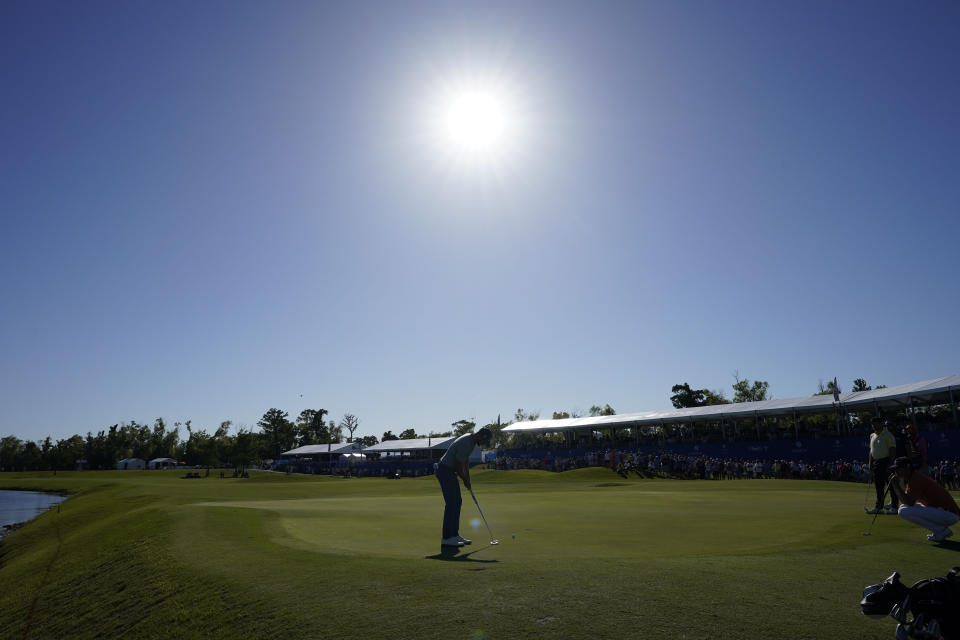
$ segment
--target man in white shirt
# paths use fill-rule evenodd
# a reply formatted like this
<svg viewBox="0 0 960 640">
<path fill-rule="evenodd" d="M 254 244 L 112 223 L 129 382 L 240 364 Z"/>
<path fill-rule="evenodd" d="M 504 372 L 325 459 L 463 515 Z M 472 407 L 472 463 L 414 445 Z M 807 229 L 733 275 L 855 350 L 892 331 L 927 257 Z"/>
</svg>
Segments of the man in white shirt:
<svg viewBox="0 0 960 640">
<path fill-rule="evenodd" d="M 869 466 L 873 473 L 876 495 L 876 505 L 874 509 L 867 512 L 873 514 L 880 513 L 883 509 L 883 499 L 889 479 L 890 469 L 896 456 L 896 439 L 879 418 L 873 418 L 872 423 L 874 432 L 870 437 Z M 896 513 L 899 505 L 898 499 L 895 493 L 891 493 L 891 502 L 890 513 Z"/>
</svg>

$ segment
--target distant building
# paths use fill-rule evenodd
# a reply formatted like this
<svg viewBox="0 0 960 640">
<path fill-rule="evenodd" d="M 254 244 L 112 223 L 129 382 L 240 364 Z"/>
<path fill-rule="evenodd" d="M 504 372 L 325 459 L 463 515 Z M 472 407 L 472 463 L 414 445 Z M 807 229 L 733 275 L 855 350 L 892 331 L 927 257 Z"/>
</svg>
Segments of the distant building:
<svg viewBox="0 0 960 640">
<path fill-rule="evenodd" d="M 177 466 L 177 460 L 170 458 L 156 458 L 149 461 L 148 466 L 149 469 L 165 469 Z"/>
<path fill-rule="evenodd" d="M 137 458 L 125 458 L 117 462 L 117 470 L 142 470 L 146 468 L 146 463 L 143 459 Z"/>
</svg>

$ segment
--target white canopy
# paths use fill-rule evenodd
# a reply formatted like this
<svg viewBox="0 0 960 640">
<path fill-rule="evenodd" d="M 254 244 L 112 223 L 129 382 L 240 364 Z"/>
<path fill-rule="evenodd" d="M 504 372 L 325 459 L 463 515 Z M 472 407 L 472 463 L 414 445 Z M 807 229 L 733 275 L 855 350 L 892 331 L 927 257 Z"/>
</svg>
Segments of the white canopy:
<svg viewBox="0 0 960 640">
<path fill-rule="evenodd" d="M 405 452 L 417 450 L 446 450 L 455 438 L 450 436 L 444 436 L 440 437 L 400 440 L 388 440 L 364 449 L 364 453 L 393 452 Z"/>
<path fill-rule="evenodd" d="M 362 445 L 356 442 L 350 443 L 337 443 L 308 445 L 302 446 L 282 453 L 283 456 L 303 456 L 332 454 L 342 454 L 361 451 L 364 449 Z"/>
<path fill-rule="evenodd" d="M 910 407 L 912 403 L 925 404 L 951 403 L 960 398 L 960 374 L 932 380 L 867 391 L 842 393 L 839 397 L 839 403 L 835 403 L 832 395 L 826 395 L 729 404 L 604 416 L 561 419 L 546 419 L 515 423 L 503 428 L 504 432 L 538 433 L 664 424 L 733 419 L 762 415 L 791 415 L 795 413 L 826 413 L 836 406 L 850 410 L 893 409 Z"/>
</svg>

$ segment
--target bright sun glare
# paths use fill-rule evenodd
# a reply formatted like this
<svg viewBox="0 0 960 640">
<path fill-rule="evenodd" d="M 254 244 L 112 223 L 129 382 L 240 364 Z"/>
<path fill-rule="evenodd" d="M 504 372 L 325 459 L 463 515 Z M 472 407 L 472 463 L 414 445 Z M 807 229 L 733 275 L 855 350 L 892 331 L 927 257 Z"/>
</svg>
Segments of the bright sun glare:
<svg viewBox="0 0 960 640">
<path fill-rule="evenodd" d="M 502 141 L 507 128 L 507 116 L 505 106 L 501 98 L 491 91 L 475 89 L 463 91 L 450 97 L 443 110 L 443 126 L 451 145 L 468 153 L 495 152 Z"/>
<path fill-rule="evenodd" d="M 447 166 L 467 170 L 479 169 L 501 171 L 518 160 L 518 153 L 525 145 L 522 112 L 516 93 L 510 90 L 510 84 L 502 78 L 485 78 L 465 74 L 461 77 L 450 76 L 443 78 L 433 92 L 425 117 L 426 133 L 434 152 L 434 158 Z"/>
</svg>

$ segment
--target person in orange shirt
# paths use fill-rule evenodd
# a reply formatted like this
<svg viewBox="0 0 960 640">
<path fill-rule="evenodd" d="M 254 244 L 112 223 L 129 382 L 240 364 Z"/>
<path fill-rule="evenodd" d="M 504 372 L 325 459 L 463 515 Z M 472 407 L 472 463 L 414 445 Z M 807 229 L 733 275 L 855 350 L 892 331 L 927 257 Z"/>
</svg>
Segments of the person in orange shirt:
<svg viewBox="0 0 960 640">
<path fill-rule="evenodd" d="M 927 476 L 913 468 L 908 458 L 900 457 L 895 460 L 891 468 L 897 478 L 889 484 L 900 500 L 898 515 L 908 521 L 931 530 L 931 534 L 927 535 L 927 539 L 936 542 L 940 542 L 953 535 L 949 527 L 960 521 L 960 508 L 949 492 Z"/>
</svg>

